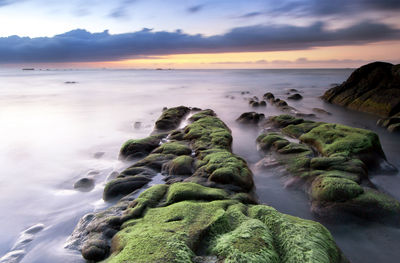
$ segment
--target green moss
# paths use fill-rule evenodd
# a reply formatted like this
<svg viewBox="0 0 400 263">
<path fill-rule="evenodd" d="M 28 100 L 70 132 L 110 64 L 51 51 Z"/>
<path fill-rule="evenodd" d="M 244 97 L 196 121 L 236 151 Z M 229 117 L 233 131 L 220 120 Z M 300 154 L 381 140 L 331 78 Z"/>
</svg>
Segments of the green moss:
<svg viewBox="0 0 400 263">
<path fill-rule="evenodd" d="M 186 126 L 184 139 L 191 140 L 194 149 L 196 153 L 203 150 L 215 148 L 229 150 L 231 149 L 232 137 L 229 129 L 221 120 L 216 117 L 206 115 L 206 116 L 198 119 L 192 123 Z"/>
<path fill-rule="evenodd" d="M 386 194 L 377 191 L 372 189 L 368 189 L 362 194 L 352 200 L 352 202 L 359 206 L 364 207 L 369 207 L 377 216 L 388 215 L 400 215 L 400 203 L 395 199 Z"/>
<path fill-rule="evenodd" d="M 330 202 L 341 202 L 349 200 L 361 195 L 364 191 L 362 187 L 353 181 L 342 177 L 319 177 L 313 181 L 311 188 L 311 197 L 315 200 Z"/>
<path fill-rule="evenodd" d="M 270 133 L 262 134 L 258 136 L 256 140 L 260 148 L 261 149 L 265 151 L 269 150 L 274 143 L 279 141 L 280 144 L 287 142 L 288 145 L 289 143 L 282 135 L 277 133 L 272 132 Z"/>
<path fill-rule="evenodd" d="M 250 190 L 253 186 L 252 173 L 243 159 L 235 155 L 228 151 L 224 150 L 211 150 L 209 151 L 203 151 L 204 157 L 197 165 L 197 168 L 194 174 L 196 176 L 208 177 L 212 181 L 219 183 L 236 185 L 246 190 Z"/>
<path fill-rule="evenodd" d="M 255 219 L 250 219 L 241 224 L 234 230 L 218 237 L 213 243 L 212 248 L 212 252 L 220 256 L 224 257 L 224 262 L 228 263 L 251 262 L 280 262 L 279 257 L 274 247 L 272 234 L 266 225 L 260 221 Z"/>
<path fill-rule="evenodd" d="M 281 115 L 275 116 L 269 118 L 269 121 L 273 123 L 276 127 L 278 127 L 282 128 L 292 124 L 296 125 L 297 124 L 303 123 L 305 121 L 302 119 L 293 117 L 293 116 L 285 114 Z"/>
<path fill-rule="evenodd" d="M 167 204 L 170 204 L 182 201 L 189 200 L 218 200 L 225 199 L 229 196 L 225 191 L 221 189 L 205 187 L 201 185 L 194 183 L 177 183 L 171 185 L 168 191 L 166 200 Z"/>
<path fill-rule="evenodd" d="M 312 153 L 311 149 L 307 146 L 302 144 L 294 143 L 289 143 L 284 147 L 278 150 L 278 153 L 283 154 L 287 154 L 304 153 L 310 154 Z"/>
<path fill-rule="evenodd" d="M 305 143 L 309 144 L 316 148 L 322 155 L 329 156 L 340 153 L 341 156 L 349 157 L 362 156 L 366 154 L 369 154 L 377 156 L 381 158 L 385 158 L 377 134 L 371 131 L 362 129 L 349 127 L 344 125 L 336 124 L 323 124 L 300 136 L 300 140 Z"/>
<path fill-rule="evenodd" d="M 188 146 L 183 143 L 179 142 L 168 142 L 164 143 L 154 150 L 153 153 L 173 154 L 176 155 L 189 155 L 193 152 L 192 151 Z"/>
<path fill-rule="evenodd" d="M 178 107 L 170 108 L 164 111 L 158 119 L 155 124 L 155 128 L 159 130 L 170 130 L 174 129 L 178 127 L 180 123 L 182 118 L 188 113 L 191 112 L 189 108 L 184 106 L 180 106 Z"/>
<path fill-rule="evenodd" d="M 316 127 L 324 123 L 320 122 L 304 121 L 305 122 L 295 125 L 291 124 L 281 129 L 282 133 L 291 137 L 298 138 L 303 134 L 308 132 Z"/>
<path fill-rule="evenodd" d="M 279 213 L 273 208 L 267 206 L 257 205 L 259 206 L 254 206 L 249 209 L 249 216 L 260 220 L 268 226 L 274 238 L 274 242 L 280 258 L 280 262 L 290 263 L 307 262 L 329 263 L 340 262 L 345 262 L 345 260 L 336 246 L 331 235 L 328 230 L 319 223 L 302 219 L 288 215 Z"/>
<path fill-rule="evenodd" d="M 188 156 L 178 156 L 167 164 L 166 169 L 168 170 L 168 174 L 179 175 L 191 175 L 193 171 L 192 170 L 192 165 L 194 160 L 192 157 Z"/>
<path fill-rule="evenodd" d="M 175 203 L 166 207 L 162 207 L 149 209 L 142 219 L 134 219 L 134 224 L 126 227 L 116 234 L 117 235 L 113 238 L 112 255 L 106 262 L 130 262 L 134 257 L 134 261 L 139 263 L 160 262 L 192 262 L 191 260 L 194 256 L 193 250 L 199 245 L 201 238 L 208 230 L 212 224 L 218 220 L 224 213 L 226 207 L 234 203 L 230 201 L 197 202 L 191 201 L 182 201 L 184 202 Z"/>
<path fill-rule="evenodd" d="M 193 122 L 205 117 L 210 116 L 216 116 L 215 112 L 214 111 L 210 109 L 205 109 L 207 110 L 203 110 L 193 115 L 189 118 L 189 121 Z"/>
<path fill-rule="evenodd" d="M 156 136 L 151 136 L 141 139 L 132 139 L 125 142 L 122 146 L 119 153 L 120 159 L 124 159 L 130 155 L 134 157 L 140 157 L 149 153 L 157 147 L 158 147 L 161 141 L 161 138 L 165 135 L 154 135 Z"/>
<path fill-rule="evenodd" d="M 130 167 L 143 167 L 143 166 L 156 170 L 161 170 L 162 166 L 162 165 L 175 158 L 176 156 L 177 155 L 169 154 L 154 153 L 149 155 L 143 159 L 137 162 L 133 165 Z"/>
</svg>

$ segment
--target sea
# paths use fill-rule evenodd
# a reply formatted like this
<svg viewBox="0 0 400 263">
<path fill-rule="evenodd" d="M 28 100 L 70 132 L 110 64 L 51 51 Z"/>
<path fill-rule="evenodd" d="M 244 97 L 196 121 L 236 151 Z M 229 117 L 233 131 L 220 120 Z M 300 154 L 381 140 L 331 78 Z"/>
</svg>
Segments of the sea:
<svg viewBox="0 0 400 263">
<path fill-rule="evenodd" d="M 38 70 L 0 69 L 0 263 L 30 263 L 85 262 L 78 251 L 65 249 L 66 241 L 81 217 L 90 212 L 103 210 L 113 204 L 102 201 L 102 191 L 113 172 L 122 170 L 128 165 L 118 160 L 119 149 L 126 140 L 147 137 L 154 128 L 154 123 L 164 107 L 185 106 L 213 109 L 222 120 L 231 128 L 233 136 L 233 152 L 243 157 L 252 168 L 263 157 L 257 152 L 255 140 L 260 130 L 238 125 L 235 120 L 244 112 L 255 111 L 270 116 L 283 113 L 270 104 L 266 107 L 252 108 L 247 101 L 254 96 L 260 97 L 267 92 L 272 92 L 275 96 L 286 100 L 288 90 L 297 89 L 304 98 L 298 101 L 288 101 L 289 105 L 304 113 L 313 113 L 312 108 L 322 108 L 332 115 L 317 115 L 314 120 L 339 123 L 373 130 L 379 135 L 382 146 L 389 162 L 400 168 L 400 136 L 389 132 L 375 124 L 379 117 L 325 103 L 319 98 L 326 90 L 346 80 L 354 69 L 198 70 L 113 70 L 109 69 L 83 70 Z M 272 206 L 281 212 L 308 219 L 319 221 L 329 229 L 338 245 L 348 259 L 353 263 L 386 262 L 400 262 L 400 228 L 379 223 L 353 221 L 345 223 L 326 222 L 311 215 L 308 197 L 304 192 L 285 187 L 285 180 L 273 171 L 254 171 L 255 192 L 260 202 Z M 371 179 L 381 190 L 400 200 L 400 175 L 371 174 Z M 85 176 L 95 179 L 95 187 L 90 191 L 84 192 L 74 189 L 74 183 Z M 150 185 L 163 182 L 156 179 Z"/>
</svg>

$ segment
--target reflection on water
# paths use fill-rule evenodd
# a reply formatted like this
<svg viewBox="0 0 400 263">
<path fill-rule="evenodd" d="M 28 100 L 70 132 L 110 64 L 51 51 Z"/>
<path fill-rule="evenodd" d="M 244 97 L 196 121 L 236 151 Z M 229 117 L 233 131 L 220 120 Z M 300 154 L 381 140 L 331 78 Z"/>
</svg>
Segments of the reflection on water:
<svg viewBox="0 0 400 263">
<path fill-rule="evenodd" d="M 127 70 L 80 71 L 52 71 L 40 72 L 0 71 L 0 120 L 1 126 L 0 147 L 0 208 L 2 215 L 0 219 L 0 257 L 11 251 L 21 235 L 30 227 L 39 223 L 43 224 L 43 230 L 35 234 L 23 249 L 25 253 L 21 262 L 82 262 L 80 255 L 63 248 L 67 237 L 84 214 L 105 208 L 111 204 L 101 201 L 103 185 L 114 171 L 121 171 L 127 165 L 116 160 L 120 145 L 127 139 L 147 136 L 151 132 L 154 122 L 164 107 L 183 105 L 214 109 L 217 113 L 232 129 L 234 137 L 234 151 L 245 158 L 251 165 L 261 159 L 254 146 L 258 130 L 240 128 L 233 122 L 241 113 L 252 110 L 245 101 L 246 97 L 259 96 L 268 91 L 285 99 L 287 90 L 294 87 L 302 92 L 304 100 L 288 103 L 304 113 L 311 113 L 314 107 L 322 108 L 334 114 L 320 116 L 321 120 L 342 123 L 358 127 L 374 129 L 380 136 L 382 144 L 390 162 L 400 168 L 400 136 L 388 134 L 384 129 L 375 126 L 376 117 L 345 110 L 337 106 L 325 104 L 317 98 L 333 83 L 340 83 L 347 78 L 352 70 L 186 70 L 174 71 Z M 400 240 L 399 230 L 381 225 L 361 224 L 327 225 L 345 254 L 354 262 L 397 262 L 400 252 L 395 246 Z M 302 192 L 285 189 L 281 178 L 266 172 L 255 174 L 256 191 L 261 202 L 271 205 L 283 212 L 306 218 L 311 218 L 307 197 Z M 372 181 L 400 200 L 400 182 L 397 176 L 374 176 Z M 93 178 L 96 186 L 89 192 L 76 191 L 72 188 L 76 181 L 85 177 Z M 269 105 L 257 110 L 267 115 L 280 114 L 275 107 Z M 161 176 L 156 178 L 152 183 L 162 182 Z M 74 85 L 66 85 L 67 81 L 76 81 Z M 251 93 L 242 95 L 243 90 Z"/>
</svg>

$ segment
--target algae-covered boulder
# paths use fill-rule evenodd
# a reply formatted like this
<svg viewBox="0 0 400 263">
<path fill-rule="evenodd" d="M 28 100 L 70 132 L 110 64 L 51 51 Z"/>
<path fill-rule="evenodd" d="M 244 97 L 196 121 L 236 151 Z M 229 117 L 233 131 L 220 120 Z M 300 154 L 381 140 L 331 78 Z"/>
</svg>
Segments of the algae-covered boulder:
<svg viewBox="0 0 400 263">
<path fill-rule="evenodd" d="M 185 143 L 175 142 L 166 142 L 168 143 L 164 143 L 157 148 L 153 150 L 153 153 L 172 154 L 177 155 L 190 155 L 192 152 L 191 148 L 184 144 Z"/>
<path fill-rule="evenodd" d="M 141 187 L 148 183 L 148 182 L 152 180 L 148 178 L 143 176 L 130 176 L 128 177 L 115 179 L 107 183 L 104 190 L 103 194 L 103 198 L 104 200 L 108 200 L 116 197 L 119 196 L 128 194 Z"/>
<path fill-rule="evenodd" d="M 395 66 L 389 63 L 379 62 L 375 62 L 363 66 L 354 71 L 348 79 L 344 83 L 325 92 L 322 98 L 327 101 L 336 104 L 352 109 L 370 113 L 385 117 L 391 116 L 399 112 L 400 112 L 400 78 L 399 65 Z"/>
<path fill-rule="evenodd" d="M 347 262 L 336 245 L 331 235 L 323 226 L 318 223 L 282 214 L 270 207 L 262 205 L 247 205 L 233 199 L 229 199 L 228 194 L 221 190 L 198 186 L 194 184 L 177 183 L 170 186 L 165 194 L 168 200 L 166 206 L 150 207 L 139 217 L 129 220 L 122 224 L 121 230 L 112 238 L 111 253 L 105 262 L 193 262 L 213 257 L 222 262 L 310 262 L 321 262 L 332 263 Z M 179 193 L 185 193 L 178 198 L 169 199 Z M 204 251 L 201 255 L 196 254 L 199 250 Z"/>
<path fill-rule="evenodd" d="M 183 117 L 190 112 L 190 108 L 184 106 L 181 106 L 177 107 L 166 109 L 158 119 L 155 124 L 155 128 L 158 130 L 170 130 L 174 129 L 178 127 Z"/>
<path fill-rule="evenodd" d="M 120 159 L 126 159 L 138 157 L 142 157 L 148 154 L 160 145 L 161 139 L 166 136 L 164 135 L 152 135 L 154 136 L 150 136 L 143 139 L 132 139 L 125 142 L 121 148 L 119 156 Z"/>
<path fill-rule="evenodd" d="M 267 156 L 257 167 L 269 168 L 284 165 L 287 173 L 293 177 L 287 185 L 298 187 L 305 190 L 309 194 L 312 204 L 311 211 L 320 216 L 335 216 L 339 213 L 348 213 L 365 218 L 386 221 L 384 220 L 400 219 L 400 203 L 386 194 L 375 191 L 370 188 L 376 188 L 368 178 L 369 170 L 376 169 L 387 172 L 392 166 L 386 162 L 386 159 L 377 135 L 371 131 L 337 124 L 307 121 L 287 115 L 283 115 L 270 118 L 270 121 L 278 131 L 263 133 L 256 140 L 260 150 L 264 152 L 271 152 L 273 157 Z M 298 143 L 290 141 L 287 136 L 299 139 Z M 386 167 L 384 171 L 381 167 Z"/>
<path fill-rule="evenodd" d="M 261 121 L 264 120 L 265 116 L 265 115 L 261 113 L 261 114 L 254 112 L 247 112 L 242 114 L 235 120 L 239 123 L 244 124 L 257 124 Z"/>
</svg>

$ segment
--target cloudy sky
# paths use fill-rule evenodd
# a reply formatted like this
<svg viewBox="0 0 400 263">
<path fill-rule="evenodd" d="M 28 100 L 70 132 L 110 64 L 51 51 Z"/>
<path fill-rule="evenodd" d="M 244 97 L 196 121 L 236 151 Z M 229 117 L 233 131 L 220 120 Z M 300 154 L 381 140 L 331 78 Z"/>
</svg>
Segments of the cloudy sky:
<svg viewBox="0 0 400 263">
<path fill-rule="evenodd" d="M 87 67 L 144 68 L 164 67 L 179 68 L 285 68 L 308 67 L 355 67 L 371 61 L 382 60 L 400 64 L 400 0 L 283 0 L 279 1 L 269 0 L 119 0 L 110 1 L 90 0 L 71 0 L 67 1 L 47 0 L 0 0 L 0 66 L 5 67 L 26 66 L 51 67 Z"/>
</svg>

